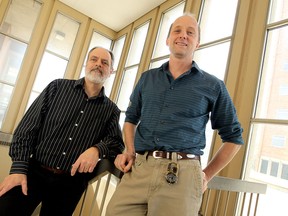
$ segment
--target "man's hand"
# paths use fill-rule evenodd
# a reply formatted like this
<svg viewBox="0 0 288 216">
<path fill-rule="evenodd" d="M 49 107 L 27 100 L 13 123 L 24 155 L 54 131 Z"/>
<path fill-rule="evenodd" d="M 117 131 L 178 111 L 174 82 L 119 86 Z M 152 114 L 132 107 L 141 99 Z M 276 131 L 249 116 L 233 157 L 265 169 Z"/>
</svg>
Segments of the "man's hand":
<svg viewBox="0 0 288 216">
<path fill-rule="evenodd" d="M 117 156 L 114 162 L 115 166 L 121 171 L 125 173 L 129 171 L 131 168 L 135 160 L 135 154 L 128 153 L 125 153 L 121 154 L 117 155 Z"/>
<path fill-rule="evenodd" d="M 97 148 L 95 147 L 91 147 L 84 152 L 83 152 L 72 166 L 71 172 L 71 176 L 74 176 L 77 171 L 81 173 L 88 173 L 86 172 L 92 173 L 99 159 L 99 152 Z"/>
<path fill-rule="evenodd" d="M 208 186 L 208 182 L 207 177 L 205 173 L 206 172 L 202 172 L 203 177 L 202 188 L 202 192 L 203 194 L 206 190 Z"/>
<path fill-rule="evenodd" d="M 9 174 L 0 185 L 0 197 L 4 194 L 11 189 L 16 186 L 21 185 L 23 194 L 26 195 L 27 195 L 28 188 L 27 187 L 27 176 L 24 174 Z"/>
</svg>

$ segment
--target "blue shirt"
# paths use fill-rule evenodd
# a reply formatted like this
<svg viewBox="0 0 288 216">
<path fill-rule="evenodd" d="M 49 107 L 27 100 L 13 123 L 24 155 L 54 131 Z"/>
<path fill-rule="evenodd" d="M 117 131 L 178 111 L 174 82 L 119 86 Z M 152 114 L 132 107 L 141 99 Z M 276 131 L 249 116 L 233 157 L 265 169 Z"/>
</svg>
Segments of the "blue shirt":
<svg viewBox="0 0 288 216">
<path fill-rule="evenodd" d="M 169 62 L 164 63 L 161 67 L 144 72 L 138 82 L 130 98 L 130 104 L 126 112 L 126 117 L 125 121 L 137 125 L 134 144 L 136 152 L 141 151 L 153 150 L 174 151 L 189 153 L 198 155 L 202 155 L 206 144 L 205 132 L 207 121 L 211 118 L 212 129 L 217 129 L 223 142 L 230 142 L 238 144 L 243 144 L 242 133 L 242 129 L 237 117 L 235 108 L 223 81 L 210 74 L 200 69 L 194 61 L 191 69 L 174 80 L 168 68 Z"/>
</svg>

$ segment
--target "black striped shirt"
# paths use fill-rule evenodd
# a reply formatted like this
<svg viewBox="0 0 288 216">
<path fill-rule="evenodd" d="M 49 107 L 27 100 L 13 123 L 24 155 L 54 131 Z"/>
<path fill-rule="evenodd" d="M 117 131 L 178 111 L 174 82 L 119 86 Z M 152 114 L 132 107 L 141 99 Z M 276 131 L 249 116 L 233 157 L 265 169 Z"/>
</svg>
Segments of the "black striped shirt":
<svg viewBox="0 0 288 216">
<path fill-rule="evenodd" d="M 105 96 L 103 87 L 98 97 L 88 98 L 84 90 L 84 78 L 77 80 L 58 79 L 51 82 L 33 103 L 24 116 L 15 130 L 9 153 L 12 159 L 12 165 L 10 173 L 27 173 L 28 163 L 32 155 L 39 162 L 44 165 L 69 172 L 73 163 L 76 161 L 80 154 L 90 147 L 94 146 L 99 149 L 99 158 L 105 158 L 114 157 L 123 150 L 123 144 L 119 121 L 120 110 L 110 99 Z"/>
</svg>

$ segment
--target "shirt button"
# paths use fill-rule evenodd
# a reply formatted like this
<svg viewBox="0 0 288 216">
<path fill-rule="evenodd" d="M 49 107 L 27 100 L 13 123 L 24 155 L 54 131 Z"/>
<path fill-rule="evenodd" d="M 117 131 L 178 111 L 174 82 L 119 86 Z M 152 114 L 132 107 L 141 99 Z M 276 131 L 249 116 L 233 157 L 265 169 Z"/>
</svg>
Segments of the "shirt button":
<svg viewBox="0 0 288 216">
<path fill-rule="evenodd" d="M 72 139 L 70 136 L 69 140 L 71 141 Z"/>
<path fill-rule="evenodd" d="M 169 88 L 172 90 L 174 90 L 174 87 L 172 86 Z"/>
<path fill-rule="evenodd" d="M 85 112 L 82 110 L 79 112 L 82 114 Z"/>
<path fill-rule="evenodd" d="M 57 167 L 55 168 L 59 170 L 60 168 L 61 167 Z"/>
<path fill-rule="evenodd" d="M 66 152 L 63 152 L 62 155 L 66 155 Z"/>
<path fill-rule="evenodd" d="M 75 126 L 77 127 L 78 125 L 76 122 Z"/>
<path fill-rule="evenodd" d="M 160 138 L 156 138 L 156 141 L 159 142 L 160 140 Z"/>
</svg>

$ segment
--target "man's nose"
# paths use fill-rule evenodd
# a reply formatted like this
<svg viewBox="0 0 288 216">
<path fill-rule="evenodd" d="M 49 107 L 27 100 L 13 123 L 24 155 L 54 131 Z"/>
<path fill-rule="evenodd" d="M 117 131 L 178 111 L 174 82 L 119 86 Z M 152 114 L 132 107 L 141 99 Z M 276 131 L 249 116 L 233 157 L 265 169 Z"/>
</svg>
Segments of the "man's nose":
<svg viewBox="0 0 288 216">
<path fill-rule="evenodd" d="M 101 60 L 98 59 L 95 63 L 96 66 L 98 66 L 102 67 Z"/>
<path fill-rule="evenodd" d="M 187 33 L 183 32 L 185 33 L 181 33 L 180 38 L 186 39 L 187 37 Z"/>
<path fill-rule="evenodd" d="M 184 39 L 188 37 L 186 30 L 182 29 L 179 34 L 180 38 L 184 38 Z"/>
</svg>

